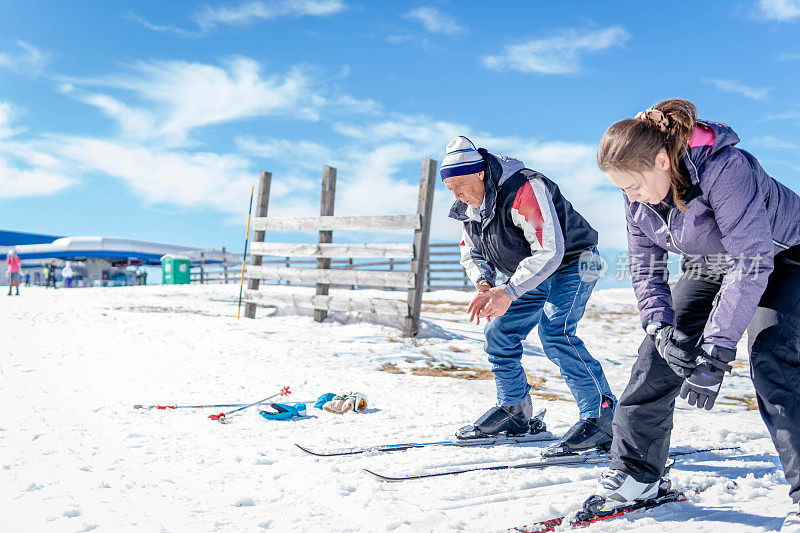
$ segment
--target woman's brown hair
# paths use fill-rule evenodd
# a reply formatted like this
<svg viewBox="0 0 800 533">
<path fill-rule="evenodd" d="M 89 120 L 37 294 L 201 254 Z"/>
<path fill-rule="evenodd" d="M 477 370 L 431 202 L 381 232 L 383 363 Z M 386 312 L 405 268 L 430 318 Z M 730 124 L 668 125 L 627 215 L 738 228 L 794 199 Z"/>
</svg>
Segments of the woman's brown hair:
<svg viewBox="0 0 800 533">
<path fill-rule="evenodd" d="M 679 210 L 685 210 L 683 196 L 691 184 L 686 181 L 679 171 L 679 164 L 688 144 L 697 120 L 697 111 L 695 106 L 687 100 L 679 99 L 670 99 L 661 102 L 639 115 L 634 119 L 626 119 L 612 125 L 603 135 L 599 144 L 597 159 L 600 170 L 618 169 L 625 171 L 640 172 L 653 169 L 656 155 L 664 149 L 669 157 L 673 199 Z"/>
</svg>

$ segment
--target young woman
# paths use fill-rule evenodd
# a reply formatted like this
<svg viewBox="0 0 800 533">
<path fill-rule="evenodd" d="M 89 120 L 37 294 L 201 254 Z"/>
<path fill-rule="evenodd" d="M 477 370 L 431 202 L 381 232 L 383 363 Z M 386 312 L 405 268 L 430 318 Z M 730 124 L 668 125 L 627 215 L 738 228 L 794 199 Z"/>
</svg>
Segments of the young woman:
<svg viewBox="0 0 800 533">
<path fill-rule="evenodd" d="M 630 265 L 643 325 L 648 335 L 642 343 L 627 386 L 615 410 L 611 467 L 601 476 L 598 491 L 584 505 L 594 510 L 609 510 L 631 500 L 648 498 L 656 492 L 667 458 L 675 399 L 680 396 L 696 407 L 711 410 L 736 351 L 736 345 L 747 329 L 751 370 L 760 412 L 783 464 L 794 507 L 785 524 L 799 520 L 800 481 L 800 197 L 767 174 L 751 154 L 735 146 L 740 140 L 728 125 L 697 120 L 695 107 L 688 101 L 673 98 L 609 127 L 599 144 L 598 164 L 615 186 L 624 191 Z M 682 254 L 684 274 L 671 290 L 667 283 L 666 253 Z"/>
</svg>

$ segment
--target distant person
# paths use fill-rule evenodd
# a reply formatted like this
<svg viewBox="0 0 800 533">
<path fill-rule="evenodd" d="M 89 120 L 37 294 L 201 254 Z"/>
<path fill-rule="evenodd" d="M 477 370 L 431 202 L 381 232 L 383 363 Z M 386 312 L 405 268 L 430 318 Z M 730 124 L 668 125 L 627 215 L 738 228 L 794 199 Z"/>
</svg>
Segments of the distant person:
<svg viewBox="0 0 800 533">
<path fill-rule="evenodd" d="M 141 271 L 141 285 L 146 286 L 147 282 L 147 273 L 146 269 L 142 268 Z"/>
<path fill-rule="evenodd" d="M 26 272 L 25 275 L 25 285 L 26 287 L 30 286 L 31 277 L 30 273 Z"/>
<path fill-rule="evenodd" d="M 55 262 L 51 262 L 47 267 L 46 288 L 49 287 L 51 282 L 54 289 L 57 289 L 56 282 L 56 270 L 57 268 Z"/>
<path fill-rule="evenodd" d="M 16 286 L 16 295 L 19 295 L 19 288 L 20 264 L 21 262 L 18 256 L 14 250 L 10 250 L 7 254 L 6 265 L 7 263 L 9 278 L 9 289 L 8 296 L 12 295 L 12 288 Z"/>
<path fill-rule="evenodd" d="M 66 263 L 66 264 L 62 271 L 62 275 L 65 284 L 65 288 L 71 288 L 73 280 L 75 274 L 72 268 L 70 263 Z"/>
<path fill-rule="evenodd" d="M 504 434 L 519 434 L 528 431 L 532 410 L 530 387 L 522 364 L 523 342 L 537 326 L 544 354 L 557 365 L 577 404 L 581 417 L 558 443 L 548 449 L 546 455 L 551 456 L 610 447 L 615 399 L 600 364 L 588 351 L 575 331 L 604 265 L 596 249 L 598 234 L 563 195 L 556 183 L 513 158 L 493 155 L 484 149 L 477 149 L 467 137 L 456 136 L 447 146 L 440 177 L 456 199 L 449 216 L 462 222 L 461 263 L 477 291 L 467 309 L 471 319 L 486 319 L 484 348 L 492 365 L 497 391 L 497 403 L 471 426 L 460 428 L 458 438 L 473 438 Z M 498 270 L 510 278 L 505 283 L 495 284 Z"/>
</svg>

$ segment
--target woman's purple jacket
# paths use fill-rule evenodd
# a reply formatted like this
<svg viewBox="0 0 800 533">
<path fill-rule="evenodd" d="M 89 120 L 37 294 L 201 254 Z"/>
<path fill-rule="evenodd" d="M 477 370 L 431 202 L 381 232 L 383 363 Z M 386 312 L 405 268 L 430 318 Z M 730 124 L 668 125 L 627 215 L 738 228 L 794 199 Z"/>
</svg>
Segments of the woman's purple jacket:
<svg viewBox="0 0 800 533">
<path fill-rule="evenodd" d="M 676 325 L 666 270 L 667 252 L 681 254 L 689 261 L 726 274 L 704 330 L 702 341 L 734 350 L 747 327 L 765 290 L 775 254 L 800 243 L 800 196 L 770 177 L 751 154 L 734 146 L 740 140 L 731 128 L 722 123 L 700 122 L 694 132 L 684 160 L 693 185 L 686 195 L 686 212 L 672 206 L 663 216 L 651 204 L 625 201 L 629 258 L 634 290 L 638 300 L 643 327 L 654 321 Z"/>
</svg>

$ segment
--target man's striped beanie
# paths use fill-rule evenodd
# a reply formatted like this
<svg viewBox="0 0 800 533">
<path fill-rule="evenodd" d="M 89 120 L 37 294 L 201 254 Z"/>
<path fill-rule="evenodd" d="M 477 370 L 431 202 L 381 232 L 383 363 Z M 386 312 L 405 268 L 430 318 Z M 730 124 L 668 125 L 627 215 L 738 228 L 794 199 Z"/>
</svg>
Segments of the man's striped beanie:
<svg viewBox="0 0 800 533">
<path fill-rule="evenodd" d="M 467 175 L 477 173 L 484 170 L 484 164 L 483 159 L 472 142 L 467 138 L 463 136 L 457 136 L 448 143 L 440 171 L 442 181 L 448 177 Z"/>
</svg>

